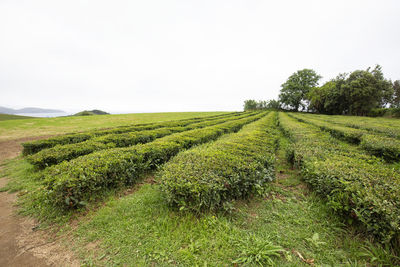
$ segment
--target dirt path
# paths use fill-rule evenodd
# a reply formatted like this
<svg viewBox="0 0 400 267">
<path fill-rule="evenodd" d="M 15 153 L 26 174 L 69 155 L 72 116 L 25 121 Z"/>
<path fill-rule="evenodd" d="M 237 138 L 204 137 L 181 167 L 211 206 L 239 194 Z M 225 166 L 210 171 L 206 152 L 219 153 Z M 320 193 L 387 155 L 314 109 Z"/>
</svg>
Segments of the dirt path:
<svg viewBox="0 0 400 267">
<path fill-rule="evenodd" d="M 0 266 L 14 267 L 27 266 L 79 266 L 79 264 L 72 256 L 67 253 L 62 253 L 66 250 L 54 242 L 49 242 L 49 236 L 41 231 L 34 231 L 35 222 L 28 218 L 24 218 L 16 214 L 16 208 L 14 205 L 16 198 L 16 194 L 11 194 L 7 192 L 0 192 Z M 26 141 L 45 138 L 46 136 L 41 137 L 27 138 L 0 142 L 0 163 L 7 159 L 13 158 L 19 155 L 22 150 L 21 143 Z M 0 178 L 0 188 L 4 187 L 8 182 L 7 178 Z"/>
</svg>

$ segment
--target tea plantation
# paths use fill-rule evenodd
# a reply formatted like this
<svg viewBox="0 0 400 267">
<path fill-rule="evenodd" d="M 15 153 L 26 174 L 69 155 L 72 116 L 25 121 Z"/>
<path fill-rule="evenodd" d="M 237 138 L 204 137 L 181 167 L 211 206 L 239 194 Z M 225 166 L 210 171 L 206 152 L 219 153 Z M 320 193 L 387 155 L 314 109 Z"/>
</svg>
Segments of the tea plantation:
<svg viewBox="0 0 400 267">
<path fill-rule="evenodd" d="M 400 120 L 394 119 L 320 115 L 269 111 L 257 111 L 196 115 L 160 121 L 137 123 L 112 124 L 24 143 L 22 156 L 5 163 L 3 174 L 11 180 L 4 190 L 19 191 L 19 209 L 23 215 L 34 217 L 45 231 L 57 231 L 61 243 L 73 251 L 85 266 L 266 266 L 395 266 L 400 264 Z"/>
</svg>

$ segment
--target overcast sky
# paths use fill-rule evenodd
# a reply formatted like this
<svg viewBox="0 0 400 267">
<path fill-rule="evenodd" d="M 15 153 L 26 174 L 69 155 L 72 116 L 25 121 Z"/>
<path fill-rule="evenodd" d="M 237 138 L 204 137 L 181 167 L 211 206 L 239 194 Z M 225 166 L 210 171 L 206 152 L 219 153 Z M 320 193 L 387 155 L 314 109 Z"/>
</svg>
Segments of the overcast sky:
<svg viewBox="0 0 400 267">
<path fill-rule="evenodd" d="M 296 70 L 307 68 L 315 69 L 326 81 L 340 73 L 361 69 L 380 64 L 386 77 L 395 80 L 400 78 L 400 0 L 322 1 L 287 1 L 235 0 L 168 1 L 164 0 L 128 1 L 44 1 L 0 0 L 0 106 L 19 108 L 29 106 L 60 109 L 71 111 L 96 108 L 112 112 L 210 111 L 225 110 L 241 110 L 245 99 L 270 99 L 277 98 L 282 83 Z"/>
</svg>

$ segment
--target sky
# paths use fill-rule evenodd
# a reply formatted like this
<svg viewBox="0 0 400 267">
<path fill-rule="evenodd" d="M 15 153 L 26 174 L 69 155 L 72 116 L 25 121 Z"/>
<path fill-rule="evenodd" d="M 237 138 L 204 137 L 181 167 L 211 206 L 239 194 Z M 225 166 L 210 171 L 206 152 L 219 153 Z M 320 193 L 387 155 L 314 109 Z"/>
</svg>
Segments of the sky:
<svg viewBox="0 0 400 267">
<path fill-rule="evenodd" d="M 277 99 L 281 85 L 293 73 L 300 69 L 311 68 L 323 77 L 322 82 L 329 80 L 338 74 L 381 64 L 385 77 L 394 80 L 400 79 L 400 0 L 372 0 L 297 1 L 225 0 L 202 1 L 184 0 L 108 1 L 0 0 L 0 106 L 16 108 L 29 107 L 54 108 L 69 111 L 77 111 L 97 108 L 113 113 L 136 112 L 204 111 L 225 111 L 242 110 L 244 99 L 264 100 Z"/>
</svg>

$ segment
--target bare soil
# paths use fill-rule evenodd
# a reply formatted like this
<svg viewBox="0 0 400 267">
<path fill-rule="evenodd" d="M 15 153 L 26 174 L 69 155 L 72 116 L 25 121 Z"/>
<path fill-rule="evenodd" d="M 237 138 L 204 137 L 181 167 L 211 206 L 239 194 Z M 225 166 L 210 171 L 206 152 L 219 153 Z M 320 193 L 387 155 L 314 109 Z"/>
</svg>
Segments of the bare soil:
<svg viewBox="0 0 400 267">
<path fill-rule="evenodd" d="M 0 266 L 14 267 L 26 266 L 30 267 L 45 266 L 80 266 L 79 262 L 74 258 L 72 253 L 68 251 L 53 238 L 52 235 L 42 230 L 35 231 L 37 223 L 32 219 L 19 216 L 14 205 L 17 197 L 16 193 L 11 194 L 7 192 L 0 192 Z M 33 140 L 45 138 L 49 136 L 43 136 L 39 137 L 31 137 L 5 141 L 0 141 L 0 163 L 17 156 L 21 153 L 22 149 L 21 143 Z M 9 180 L 5 177 L 0 179 L 0 188 L 4 187 Z"/>
</svg>

